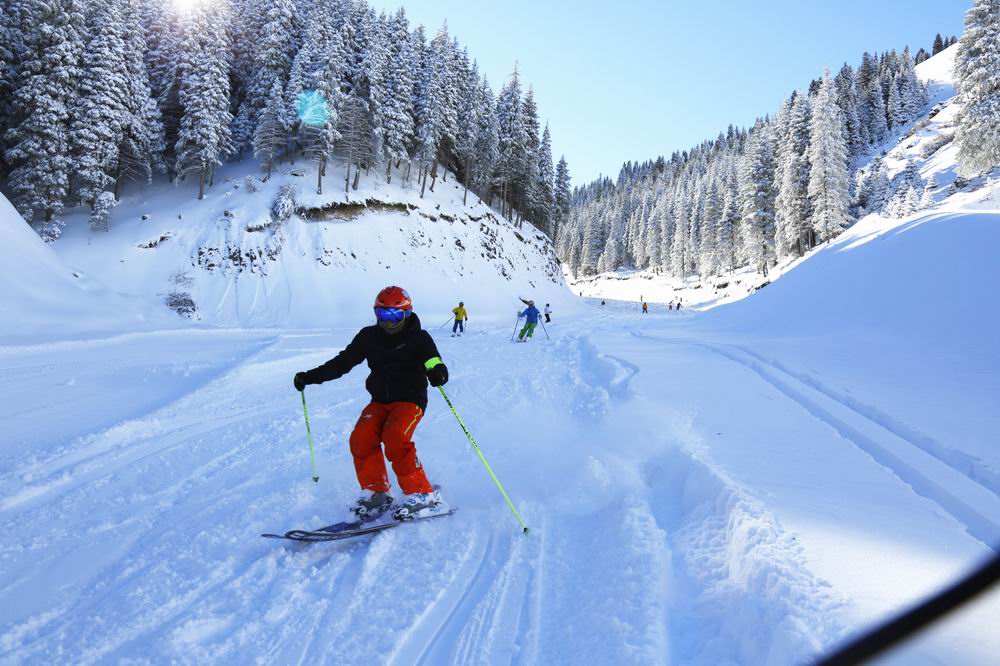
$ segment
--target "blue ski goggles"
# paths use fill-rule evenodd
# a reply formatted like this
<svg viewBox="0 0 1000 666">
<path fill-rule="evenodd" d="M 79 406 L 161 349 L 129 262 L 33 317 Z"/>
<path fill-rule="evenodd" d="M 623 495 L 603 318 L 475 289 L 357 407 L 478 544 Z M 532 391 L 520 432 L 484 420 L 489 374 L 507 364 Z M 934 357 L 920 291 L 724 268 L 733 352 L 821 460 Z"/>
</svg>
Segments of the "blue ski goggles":
<svg viewBox="0 0 1000 666">
<path fill-rule="evenodd" d="M 388 323 L 397 323 L 401 322 L 409 316 L 410 311 L 398 308 L 380 307 L 376 307 L 374 310 L 377 321 Z"/>
</svg>

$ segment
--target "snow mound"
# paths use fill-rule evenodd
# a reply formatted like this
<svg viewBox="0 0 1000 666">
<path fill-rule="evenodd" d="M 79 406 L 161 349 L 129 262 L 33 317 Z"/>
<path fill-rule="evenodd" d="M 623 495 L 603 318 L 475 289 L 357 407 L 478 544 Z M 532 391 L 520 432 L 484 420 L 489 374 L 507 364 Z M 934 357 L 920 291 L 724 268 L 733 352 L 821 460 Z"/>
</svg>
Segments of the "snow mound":
<svg viewBox="0 0 1000 666">
<path fill-rule="evenodd" d="M 745 299 L 705 314 L 716 324 L 790 336 L 849 333 L 887 341 L 902 340 L 930 346 L 944 340 L 959 348 L 978 348 L 985 357 L 996 358 L 999 351 L 994 344 L 1000 329 L 1000 313 L 990 305 L 1000 290 L 1000 276 L 995 269 L 994 243 L 1000 243 L 1000 212 L 939 211 L 935 209 L 899 221 L 870 216 L 784 274 L 783 278 Z M 956 277 L 961 279 L 961 289 L 953 288 Z"/>
<path fill-rule="evenodd" d="M 52 335 L 64 338 L 100 332 L 131 330 L 148 327 L 153 322 L 166 326 L 170 321 L 156 315 L 155 310 L 131 299 L 109 291 L 99 283 L 67 267 L 28 225 L 4 196 L 0 194 L 0 264 L 5 268 L 0 274 L 0 317 L 4 322 L 0 335 L 0 341 L 8 343 L 34 342 Z"/>
<path fill-rule="evenodd" d="M 64 216 L 68 227 L 54 248 L 67 260 L 86 269 L 110 285 L 151 302 L 165 303 L 187 319 L 227 326 L 317 328 L 363 323 L 368 318 L 376 291 L 391 283 L 407 287 L 428 326 L 447 319 L 458 301 L 466 301 L 472 321 L 503 320 L 514 314 L 518 296 L 569 306 L 570 297 L 548 238 L 529 224 L 512 224 L 470 192 L 465 203 L 463 188 L 450 173 L 421 198 L 419 183 L 401 184 L 402 174 L 395 174 L 391 185 L 375 174 L 363 176 L 359 189 L 345 188 L 343 170 L 331 167 L 318 195 L 313 165 L 284 165 L 266 182 L 260 182 L 256 162 L 248 161 L 221 168 L 203 201 L 196 200 L 196 183 L 171 184 L 164 182 L 127 194 L 115 210 L 110 233 L 89 230 L 82 210 Z M 350 322 L 345 321 L 344 313 L 358 313 Z"/>
</svg>

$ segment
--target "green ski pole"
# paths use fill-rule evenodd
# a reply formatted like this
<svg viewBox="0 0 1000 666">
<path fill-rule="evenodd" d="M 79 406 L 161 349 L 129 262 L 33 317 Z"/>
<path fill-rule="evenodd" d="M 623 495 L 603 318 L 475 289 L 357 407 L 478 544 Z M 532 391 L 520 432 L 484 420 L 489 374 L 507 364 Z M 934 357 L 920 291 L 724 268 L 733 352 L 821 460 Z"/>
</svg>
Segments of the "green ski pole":
<svg viewBox="0 0 1000 666">
<path fill-rule="evenodd" d="M 462 420 L 443 388 L 439 386 L 439 390 L 446 401 L 453 414 L 456 418 L 475 451 L 506 501 L 510 509 L 513 513 L 523 529 L 523 533 L 528 533 L 529 529 L 525 524 L 510 498 L 505 491 L 501 483 L 491 468 L 484 455 L 474 440 L 471 434 Z"/>
<path fill-rule="evenodd" d="M 317 483 L 319 479 L 316 466 L 313 443 L 309 423 L 306 403 L 304 391 L 300 391 L 308 440 L 310 452 L 310 457 L 312 472 L 312 480 Z"/>
</svg>

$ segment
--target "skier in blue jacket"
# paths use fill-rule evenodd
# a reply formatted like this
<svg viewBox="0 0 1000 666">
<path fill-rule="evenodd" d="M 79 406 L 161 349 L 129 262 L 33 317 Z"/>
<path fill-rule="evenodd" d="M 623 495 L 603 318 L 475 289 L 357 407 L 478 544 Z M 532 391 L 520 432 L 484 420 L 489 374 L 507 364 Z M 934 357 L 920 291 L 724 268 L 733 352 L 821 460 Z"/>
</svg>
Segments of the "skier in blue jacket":
<svg viewBox="0 0 1000 666">
<path fill-rule="evenodd" d="M 526 323 L 519 333 L 518 338 L 520 342 L 526 341 L 524 337 L 531 338 L 533 333 L 539 322 L 540 312 L 534 305 L 532 300 L 525 301 L 528 307 L 523 312 L 519 312 L 517 316 L 526 318 Z"/>
</svg>

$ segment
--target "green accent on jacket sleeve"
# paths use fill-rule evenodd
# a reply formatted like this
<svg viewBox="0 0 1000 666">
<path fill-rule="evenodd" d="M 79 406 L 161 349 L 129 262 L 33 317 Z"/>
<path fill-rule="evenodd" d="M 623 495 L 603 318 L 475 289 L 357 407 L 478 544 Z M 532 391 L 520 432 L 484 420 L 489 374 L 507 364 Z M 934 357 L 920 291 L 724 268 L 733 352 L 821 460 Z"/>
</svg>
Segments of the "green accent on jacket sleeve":
<svg viewBox="0 0 1000 666">
<path fill-rule="evenodd" d="M 427 360 L 424 365 L 426 371 L 429 371 L 435 367 L 444 363 L 441 358 L 436 356 Z"/>
</svg>

